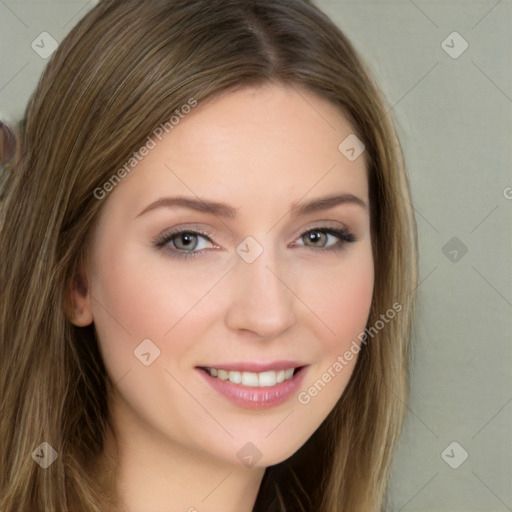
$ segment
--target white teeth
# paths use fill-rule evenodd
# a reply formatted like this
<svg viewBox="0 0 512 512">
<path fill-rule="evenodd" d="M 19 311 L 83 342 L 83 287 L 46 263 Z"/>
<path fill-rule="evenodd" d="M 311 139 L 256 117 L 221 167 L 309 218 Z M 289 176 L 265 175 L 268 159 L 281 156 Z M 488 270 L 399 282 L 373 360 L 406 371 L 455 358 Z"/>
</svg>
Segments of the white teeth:
<svg viewBox="0 0 512 512">
<path fill-rule="evenodd" d="M 250 387 L 270 387 L 292 378 L 294 374 L 295 368 L 290 368 L 285 370 L 273 371 L 266 371 L 258 373 L 250 372 L 227 371 L 222 369 L 210 368 L 206 368 L 210 375 L 217 378 Z"/>
<path fill-rule="evenodd" d="M 238 384 L 242 382 L 242 374 L 241 376 L 240 372 L 234 371 L 230 371 L 228 375 L 229 380 L 234 383 L 236 383 Z"/>
<path fill-rule="evenodd" d="M 224 370 L 218 370 L 217 374 L 217 378 L 221 379 L 222 380 L 228 380 L 228 372 L 227 372 Z"/>
<path fill-rule="evenodd" d="M 263 372 L 259 374 L 259 385 L 262 386 L 274 386 L 277 382 L 277 376 L 275 371 L 266 371 L 268 372 Z"/>
<path fill-rule="evenodd" d="M 294 372 L 294 368 L 290 368 L 290 369 L 285 370 L 285 380 L 286 380 L 292 377 Z"/>
<path fill-rule="evenodd" d="M 250 372 L 243 372 L 241 375 L 241 380 L 242 384 L 246 386 L 255 387 L 259 386 L 259 381 L 258 374 Z M 235 372 L 238 373 L 240 372 Z"/>
</svg>

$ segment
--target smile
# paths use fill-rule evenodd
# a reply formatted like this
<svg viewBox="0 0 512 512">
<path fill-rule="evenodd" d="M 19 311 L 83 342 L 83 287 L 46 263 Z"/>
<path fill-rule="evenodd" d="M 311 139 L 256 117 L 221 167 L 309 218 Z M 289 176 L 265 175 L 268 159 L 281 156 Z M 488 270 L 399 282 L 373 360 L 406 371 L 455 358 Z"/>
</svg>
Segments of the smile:
<svg viewBox="0 0 512 512">
<path fill-rule="evenodd" d="M 229 370 L 213 368 L 203 368 L 213 377 L 224 381 L 228 380 L 233 383 L 249 387 L 267 387 L 274 386 L 292 378 L 297 368 L 289 368 L 284 370 L 274 371 L 273 370 L 260 372 L 259 373 L 251 372 L 229 371 Z"/>
<path fill-rule="evenodd" d="M 266 409 L 275 407 L 288 401 L 298 392 L 305 375 L 308 365 L 292 366 L 289 361 L 287 364 L 277 363 L 264 365 L 251 363 L 234 365 L 237 369 L 227 369 L 228 365 L 224 368 L 200 366 L 196 368 L 209 386 L 236 406 L 248 409 Z"/>
</svg>

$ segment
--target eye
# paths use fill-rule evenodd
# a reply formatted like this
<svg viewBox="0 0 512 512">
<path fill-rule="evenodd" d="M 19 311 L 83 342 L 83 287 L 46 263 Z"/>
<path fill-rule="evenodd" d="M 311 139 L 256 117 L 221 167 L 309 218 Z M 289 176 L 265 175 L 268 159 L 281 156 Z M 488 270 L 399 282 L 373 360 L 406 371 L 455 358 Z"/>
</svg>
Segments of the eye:
<svg viewBox="0 0 512 512">
<path fill-rule="evenodd" d="M 174 256 L 181 257 L 194 256 L 199 254 L 203 251 L 211 248 L 215 248 L 215 246 L 211 239 L 206 235 L 196 231 L 188 230 L 181 230 L 168 233 L 164 233 L 155 239 L 153 243 L 157 248 L 165 250 Z"/>
<path fill-rule="evenodd" d="M 186 251 L 192 251 L 201 250 L 207 248 L 209 242 L 210 242 L 208 238 L 195 232 L 182 232 L 172 235 L 169 239 L 169 243 L 176 249 Z"/>
<path fill-rule="evenodd" d="M 322 228 L 314 228 L 316 229 L 309 230 L 302 234 L 299 240 L 302 242 L 297 245 L 303 245 L 310 248 L 323 249 L 333 249 L 342 247 L 346 243 L 351 243 L 355 241 L 354 236 L 344 229 Z"/>
</svg>

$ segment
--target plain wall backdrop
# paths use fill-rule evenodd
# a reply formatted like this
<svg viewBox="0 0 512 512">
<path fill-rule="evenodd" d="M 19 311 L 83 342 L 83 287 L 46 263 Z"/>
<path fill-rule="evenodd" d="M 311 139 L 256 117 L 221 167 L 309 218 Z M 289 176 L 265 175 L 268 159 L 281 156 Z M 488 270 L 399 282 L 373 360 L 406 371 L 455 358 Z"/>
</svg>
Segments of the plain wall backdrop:
<svg viewBox="0 0 512 512">
<path fill-rule="evenodd" d="M 419 307 L 411 370 L 412 388 L 406 424 L 395 461 L 390 492 L 390 510 L 408 512 L 484 512 L 512 510 L 512 359 L 511 355 L 512 299 L 512 142 L 512 0 L 316 0 L 318 4 L 350 38 L 369 65 L 389 101 L 405 151 L 419 233 L 420 265 Z M 0 119 L 18 122 L 52 50 L 52 39 L 58 43 L 96 2 L 81 0 L 0 0 Z"/>
</svg>

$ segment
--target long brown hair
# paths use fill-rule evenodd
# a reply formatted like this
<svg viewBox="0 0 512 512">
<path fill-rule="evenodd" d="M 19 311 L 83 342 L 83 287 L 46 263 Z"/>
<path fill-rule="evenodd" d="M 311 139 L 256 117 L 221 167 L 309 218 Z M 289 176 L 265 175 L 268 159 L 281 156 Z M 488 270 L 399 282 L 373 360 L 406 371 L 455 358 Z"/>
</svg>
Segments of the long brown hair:
<svg viewBox="0 0 512 512">
<path fill-rule="evenodd" d="M 64 312 L 69 288 L 75 284 L 103 203 L 93 192 L 104 185 L 160 124 L 193 98 L 199 103 L 238 87 L 275 82 L 303 88 L 331 101 L 347 118 L 366 147 L 375 276 L 375 286 L 368 326 L 372 327 L 393 304 L 400 304 L 400 313 L 363 344 L 350 383 L 330 415 L 302 448 L 286 461 L 266 469 L 254 511 L 367 512 L 383 510 L 393 453 L 400 433 L 408 391 L 408 362 L 417 275 L 416 230 L 402 153 L 385 100 L 348 39 L 316 6 L 305 0 L 104 0 L 87 14 L 67 36 L 52 57 L 19 125 L 19 156 L 1 172 L 0 229 L 0 508 L 3 512 L 97 512 L 109 510 L 115 501 L 115 466 L 92 466 L 103 454 L 103 440 L 109 421 L 106 396 L 108 380 L 93 326 L 81 329 L 72 325 Z M 46 470 L 35 463 L 33 452 L 46 441 L 59 456 Z"/>
</svg>

